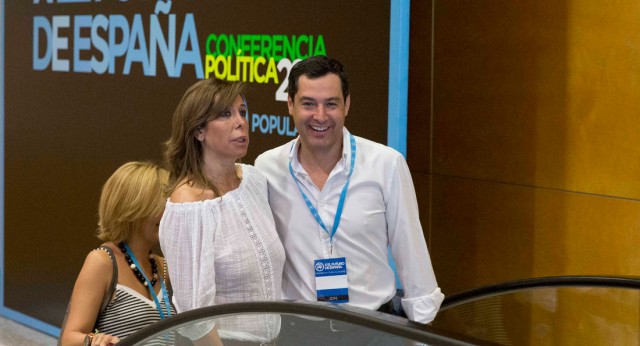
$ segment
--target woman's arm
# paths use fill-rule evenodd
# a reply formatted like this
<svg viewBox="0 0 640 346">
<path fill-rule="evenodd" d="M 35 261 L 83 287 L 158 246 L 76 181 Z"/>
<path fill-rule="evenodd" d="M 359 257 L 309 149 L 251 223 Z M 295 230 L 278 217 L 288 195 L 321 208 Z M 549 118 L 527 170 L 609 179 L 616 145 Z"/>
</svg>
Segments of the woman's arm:
<svg viewBox="0 0 640 346">
<path fill-rule="evenodd" d="M 94 327 L 101 304 L 108 290 L 111 281 L 113 270 L 111 259 L 105 251 L 95 250 L 88 254 L 76 281 L 68 308 L 69 312 L 66 323 L 63 329 L 60 339 L 61 345 L 66 346 L 84 345 L 85 336 L 93 332 L 92 328 Z M 98 341 L 104 341 L 104 345 L 111 343 L 115 343 L 119 340 L 115 337 L 103 334 L 99 334 L 99 338 L 96 336 L 93 341 L 92 345 L 99 345 Z"/>
<path fill-rule="evenodd" d="M 160 224 L 159 233 L 160 244 L 167 263 L 170 280 L 173 291 L 173 303 L 178 313 L 215 304 L 216 291 L 215 278 L 215 256 L 214 249 L 215 233 L 215 223 L 212 212 L 199 202 L 202 197 L 202 189 L 191 188 L 187 185 L 181 185 L 170 197 L 172 202 L 167 205 Z M 197 323 L 192 326 L 183 328 L 181 334 L 193 340 L 200 339 L 210 331 L 213 326 L 213 321 Z"/>
</svg>

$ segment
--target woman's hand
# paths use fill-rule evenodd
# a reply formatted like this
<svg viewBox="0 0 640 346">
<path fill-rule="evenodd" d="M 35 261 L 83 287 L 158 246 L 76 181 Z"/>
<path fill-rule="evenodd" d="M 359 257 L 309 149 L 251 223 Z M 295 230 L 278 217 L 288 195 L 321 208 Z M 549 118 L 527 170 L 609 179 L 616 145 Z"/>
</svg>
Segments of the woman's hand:
<svg viewBox="0 0 640 346">
<path fill-rule="evenodd" d="M 107 334 L 102 333 L 98 333 L 93 336 L 93 338 L 91 344 L 91 346 L 108 346 L 113 345 L 119 342 L 120 340 L 118 337 Z"/>
</svg>

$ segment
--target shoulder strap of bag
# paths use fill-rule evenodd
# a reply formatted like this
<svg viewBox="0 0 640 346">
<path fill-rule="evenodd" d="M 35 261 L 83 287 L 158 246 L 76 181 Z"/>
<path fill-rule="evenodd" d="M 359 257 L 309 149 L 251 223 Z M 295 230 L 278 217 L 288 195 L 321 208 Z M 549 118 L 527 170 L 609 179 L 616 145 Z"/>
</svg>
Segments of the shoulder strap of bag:
<svg viewBox="0 0 640 346">
<path fill-rule="evenodd" d="M 107 293 L 104 298 L 99 311 L 99 315 L 102 314 L 111 300 L 115 291 L 118 279 L 118 270 L 115 256 L 110 248 L 105 246 L 101 246 L 97 249 L 105 250 L 109 255 L 111 259 L 113 268 L 113 273 L 111 282 Z"/>
</svg>

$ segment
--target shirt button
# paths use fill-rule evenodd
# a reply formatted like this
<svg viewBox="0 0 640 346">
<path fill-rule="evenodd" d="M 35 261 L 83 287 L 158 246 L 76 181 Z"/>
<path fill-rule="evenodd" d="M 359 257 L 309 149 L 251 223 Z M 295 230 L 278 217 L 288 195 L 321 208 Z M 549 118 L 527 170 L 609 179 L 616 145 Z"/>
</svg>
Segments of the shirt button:
<svg viewBox="0 0 640 346">
<path fill-rule="evenodd" d="M 325 239 L 329 238 L 329 235 L 327 233 L 323 233 L 323 238 Z"/>
</svg>

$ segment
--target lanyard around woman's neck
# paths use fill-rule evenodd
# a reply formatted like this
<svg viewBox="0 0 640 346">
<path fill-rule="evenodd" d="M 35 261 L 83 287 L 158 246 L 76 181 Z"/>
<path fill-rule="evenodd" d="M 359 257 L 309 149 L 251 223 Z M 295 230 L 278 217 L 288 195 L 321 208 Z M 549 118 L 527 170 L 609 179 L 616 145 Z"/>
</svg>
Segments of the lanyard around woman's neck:
<svg viewBox="0 0 640 346">
<path fill-rule="evenodd" d="M 143 275 L 144 278 L 151 295 L 155 303 L 157 309 L 162 320 L 165 316 L 160 303 L 154 289 L 139 263 L 127 243 L 123 243 L 127 253 L 131 258 L 134 264 L 139 268 L 139 272 Z M 171 316 L 171 312 L 167 290 L 164 283 L 162 279 L 159 274 L 158 280 L 161 284 L 161 291 L 163 295 L 163 299 L 166 310 L 169 318 Z"/>
<path fill-rule="evenodd" d="M 291 165 L 291 159 L 289 162 L 289 170 L 291 175 L 296 183 L 299 190 L 309 210 L 322 229 L 330 236 L 331 250 L 332 253 L 333 237 L 337 231 L 340 222 L 347 191 L 354 168 L 356 155 L 356 148 L 354 135 L 350 134 L 351 155 L 349 173 L 346 181 L 343 187 L 338 204 L 331 232 L 330 233 L 321 218 L 318 211 L 311 202 L 307 196 L 303 191 L 297 178 L 296 178 Z M 293 144 L 291 149 L 293 151 Z"/>
</svg>

